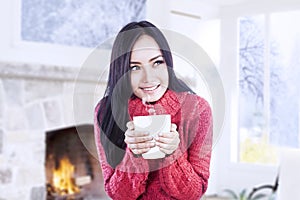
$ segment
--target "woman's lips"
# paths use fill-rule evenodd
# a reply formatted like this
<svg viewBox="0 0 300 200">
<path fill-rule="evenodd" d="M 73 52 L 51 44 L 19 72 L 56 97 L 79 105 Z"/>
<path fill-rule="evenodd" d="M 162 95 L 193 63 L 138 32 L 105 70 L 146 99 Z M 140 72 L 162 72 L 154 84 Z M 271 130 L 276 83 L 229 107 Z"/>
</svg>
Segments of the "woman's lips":
<svg viewBox="0 0 300 200">
<path fill-rule="evenodd" d="M 141 87 L 139 88 L 143 90 L 143 92 L 147 93 L 151 93 L 155 92 L 158 87 L 159 89 L 160 84 L 159 84 L 155 86 L 145 87 Z"/>
</svg>

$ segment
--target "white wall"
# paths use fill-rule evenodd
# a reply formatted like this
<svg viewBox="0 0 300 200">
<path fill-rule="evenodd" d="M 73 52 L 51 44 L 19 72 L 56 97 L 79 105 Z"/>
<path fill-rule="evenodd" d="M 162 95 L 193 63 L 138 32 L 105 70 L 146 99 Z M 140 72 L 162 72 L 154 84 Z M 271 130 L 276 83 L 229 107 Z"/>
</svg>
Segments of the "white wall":
<svg viewBox="0 0 300 200">
<path fill-rule="evenodd" d="M 218 20 L 219 11 L 218 7 L 196 1 L 186 0 L 188 1 L 174 0 L 167 0 L 163 1 L 157 0 L 147 1 L 147 19 L 153 23 L 160 28 L 171 30 L 177 32 L 186 36 L 190 38 L 199 44 L 209 55 L 216 65 L 218 64 L 219 60 L 219 18 Z M 180 12 L 198 16 L 202 19 L 198 19 L 181 15 L 174 14 L 170 11 L 180 11 Z"/>
</svg>

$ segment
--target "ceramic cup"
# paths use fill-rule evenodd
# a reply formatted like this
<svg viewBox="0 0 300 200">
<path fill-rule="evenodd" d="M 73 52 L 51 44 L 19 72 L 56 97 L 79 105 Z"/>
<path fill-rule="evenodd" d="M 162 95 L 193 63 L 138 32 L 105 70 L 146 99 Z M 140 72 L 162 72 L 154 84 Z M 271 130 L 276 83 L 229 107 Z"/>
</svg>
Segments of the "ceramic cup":
<svg viewBox="0 0 300 200">
<path fill-rule="evenodd" d="M 165 132 L 170 132 L 171 124 L 171 118 L 169 114 L 164 114 L 166 115 L 157 115 L 141 116 L 137 116 L 133 117 L 134 127 L 135 125 L 135 130 L 140 131 L 150 132 L 150 136 L 156 137 L 158 133 Z M 160 148 L 156 146 L 152 148 L 147 152 L 143 154 L 142 155 L 144 159 L 153 159 L 164 158 L 165 154 L 158 149 Z"/>
</svg>

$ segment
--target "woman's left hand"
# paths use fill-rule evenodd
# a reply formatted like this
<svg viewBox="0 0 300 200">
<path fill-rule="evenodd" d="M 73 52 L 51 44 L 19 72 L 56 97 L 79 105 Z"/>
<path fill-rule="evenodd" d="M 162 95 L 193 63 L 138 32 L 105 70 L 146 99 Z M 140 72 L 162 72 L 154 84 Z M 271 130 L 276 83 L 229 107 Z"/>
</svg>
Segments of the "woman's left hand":
<svg viewBox="0 0 300 200">
<path fill-rule="evenodd" d="M 160 149 L 160 150 L 166 154 L 171 154 L 177 149 L 180 142 L 179 134 L 176 129 L 177 129 L 177 125 L 172 123 L 171 125 L 171 129 L 169 133 L 159 133 L 157 138 L 155 138 L 156 142 L 156 144 Z"/>
</svg>

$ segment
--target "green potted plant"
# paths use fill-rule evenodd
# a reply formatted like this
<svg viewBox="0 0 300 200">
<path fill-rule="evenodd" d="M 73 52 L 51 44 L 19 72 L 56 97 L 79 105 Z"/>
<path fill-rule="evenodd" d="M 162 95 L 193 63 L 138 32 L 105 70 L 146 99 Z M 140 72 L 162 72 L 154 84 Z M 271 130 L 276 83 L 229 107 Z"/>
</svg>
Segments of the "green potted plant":
<svg viewBox="0 0 300 200">
<path fill-rule="evenodd" d="M 255 195 L 251 195 L 251 193 L 247 193 L 247 189 L 244 189 L 241 191 L 239 193 L 229 189 L 224 190 L 225 193 L 227 193 L 229 198 L 233 200 L 259 200 L 264 198 L 268 195 L 260 193 Z"/>
<path fill-rule="evenodd" d="M 274 200 L 275 198 L 276 192 L 278 188 L 279 176 L 277 176 L 275 181 L 274 185 L 266 184 L 267 185 L 262 185 L 258 187 L 254 187 L 250 193 L 247 193 L 247 189 L 243 189 L 241 192 L 237 193 L 234 191 L 230 189 L 225 189 L 224 192 L 233 200 L 262 200 L 260 199 L 269 200 Z M 271 193 L 267 193 L 265 192 L 263 193 L 260 191 L 265 189 L 267 189 L 271 190 Z"/>
</svg>

